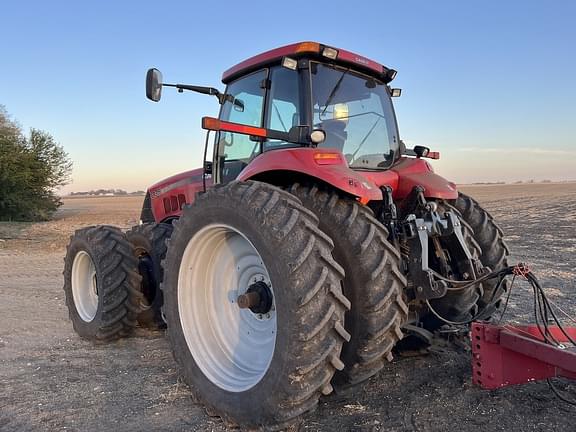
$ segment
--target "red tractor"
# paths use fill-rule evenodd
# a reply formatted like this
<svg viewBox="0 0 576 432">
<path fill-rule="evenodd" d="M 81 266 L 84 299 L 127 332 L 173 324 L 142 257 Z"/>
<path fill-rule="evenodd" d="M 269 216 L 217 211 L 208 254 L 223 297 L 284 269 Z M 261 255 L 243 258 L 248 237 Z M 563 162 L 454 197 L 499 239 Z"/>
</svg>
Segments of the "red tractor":
<svg viewBox="0 0 576 432">
<path fill-rule="evenodd" d="M 79 230 L 71 239 L 65 265 L 65 293 L 74 327 L 83 338 L 105 341 L 127 335 L 136 325 L 165 326 L 183 377 L 200 400 L 225 419 L 244 427 L 283 426 L 316 406 L 321 395 L 365 381 L 391 361 L 393 348 L 406 335 L 421 337 L 448 323 L 466 323 L 477 317 L 488 318 L 499 308 L 508 286 L 505 281 L 474 281 L 493 271 L 506 267 L 508 251 L 502 233 L 490 215 L 473 199 L 457 191 L 456 185 L 436 174 L 425 159 L 439 156 L 422 145 L 408 150 L 400 139 L 391 97 L 400 95 L 400 90 L 389 87 L 397 71 L 353 53 L 314 42 L 291 44 L 253 57 L 223 72 L 224 93 L 209 87 L 163 83 L 159 70 L 149 69 L 146 81 L 148 99 L 159 101 L 163 85 L 216 96 L 221 106 L 219 118 L 203 118 L 202 127 L 208 130 L 203 167 L 162 180 L 148 189 L 139 225 L 126 233 L 103 225 Z M 212 158 L 206 155 L 211 134 L 215 137 Z"/>
</svg>

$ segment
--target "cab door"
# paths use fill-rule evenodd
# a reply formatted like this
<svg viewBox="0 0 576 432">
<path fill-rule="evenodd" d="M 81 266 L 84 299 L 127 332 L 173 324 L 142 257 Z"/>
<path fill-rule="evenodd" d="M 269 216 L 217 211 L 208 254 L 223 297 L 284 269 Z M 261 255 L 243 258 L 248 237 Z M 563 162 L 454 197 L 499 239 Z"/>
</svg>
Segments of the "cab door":
<svg viewBox="0 0 576 432">
<path fill-rule="evenodd" d="M 268 69 L 263 69 L 241 78 L 229 84 L 226 90 L 227 97 L 221 108 L 219 119 L 225 121 L 258 127 L 262 127 L 264 119 L 264 107 L 268 75 Z M 262 150 L 262 142 L 247 135 L 222 131 L 217 133 L 214 158 L 216 170 L 215 171 L 215 184 L 223 184 L 234 180 L 253 158 L 260 154 Z"/>
</svg>

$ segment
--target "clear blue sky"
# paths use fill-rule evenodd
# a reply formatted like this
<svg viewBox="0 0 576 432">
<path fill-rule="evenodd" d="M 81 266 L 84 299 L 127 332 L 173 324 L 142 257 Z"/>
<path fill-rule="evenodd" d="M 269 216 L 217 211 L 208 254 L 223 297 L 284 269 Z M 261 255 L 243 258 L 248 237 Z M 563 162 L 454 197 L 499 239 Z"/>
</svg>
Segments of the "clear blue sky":
<svg viewBox="0 0 576 432">
<path fill-rule="evenodd" d="M 204 137 L 200 127 L 201 115 L 217 115 L 217 100 L 207 96 L 166 91 L 158 105 L 144 99 L 144 75 L 151 65 L 162 69 L 166 81 L 222 87 L 220 80 L 222 71 L 249 56 L 294 41 L 313 40 L 354 51 L 399 70 L 394 85 L 403 88 L 403 96 L 395 100 L 401 135 L 407 143 L 427 145 L 442 152 L 442 160 L 434 164 L 438 172 L 458 182 L 528 179 L 576 179 L 576 1 L 403 1 L 324 2 L 320 1 L 252 2 L 177 2 L 65 1 L 35 2 L 25 0 L 4 2 L 0 12 L 0 39 L 2 43 L 0 70 L 0 102 L 24 128 L 35 127 L 51 132 L 75 161 L 74 182 L 63 191 L 108 187 L 141 189 L 157 179 L 200 165 Z"/>
</svg>

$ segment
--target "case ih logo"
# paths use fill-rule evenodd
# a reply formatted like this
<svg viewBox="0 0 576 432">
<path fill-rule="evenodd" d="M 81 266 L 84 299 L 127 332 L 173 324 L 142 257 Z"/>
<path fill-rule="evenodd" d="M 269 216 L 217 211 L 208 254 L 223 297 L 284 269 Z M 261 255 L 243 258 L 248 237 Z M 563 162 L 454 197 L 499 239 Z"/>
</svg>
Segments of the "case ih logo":
<svg viewBox="0 0 576 432">
<path fill-rule="evenodd" d="M 154 199 L 174 189 L 183 187 L 190 184 L 201 181 L 202 179 L 202 175 L 196 175 L 190 177 L 184 178 L 175 182 L 159 188 L 150 191 L 151 198 Z"/>
<path fill-rule="evenodd" d="M 369 60 L 361 57 L 355 57 L 355 62 L 366 65 L 369 65 Z"/>
</svg>

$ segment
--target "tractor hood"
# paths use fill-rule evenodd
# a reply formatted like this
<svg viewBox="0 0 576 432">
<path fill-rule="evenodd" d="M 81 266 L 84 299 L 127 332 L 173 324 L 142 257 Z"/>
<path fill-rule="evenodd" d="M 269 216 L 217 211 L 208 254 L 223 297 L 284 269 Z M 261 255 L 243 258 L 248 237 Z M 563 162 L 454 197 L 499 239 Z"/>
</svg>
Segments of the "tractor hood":
<svg viewBox="0 0 576 432">
<path fill-rule="evenodd" d="M 159 181 L 148 188 L 148 190 L 152 198 L 155 198 L 168 192 L 173 189 L 183 187 L 190 184 L 202 182 L 203 171 L 202 167 L 197 169 L 180 173 Z"/>
</svg>

